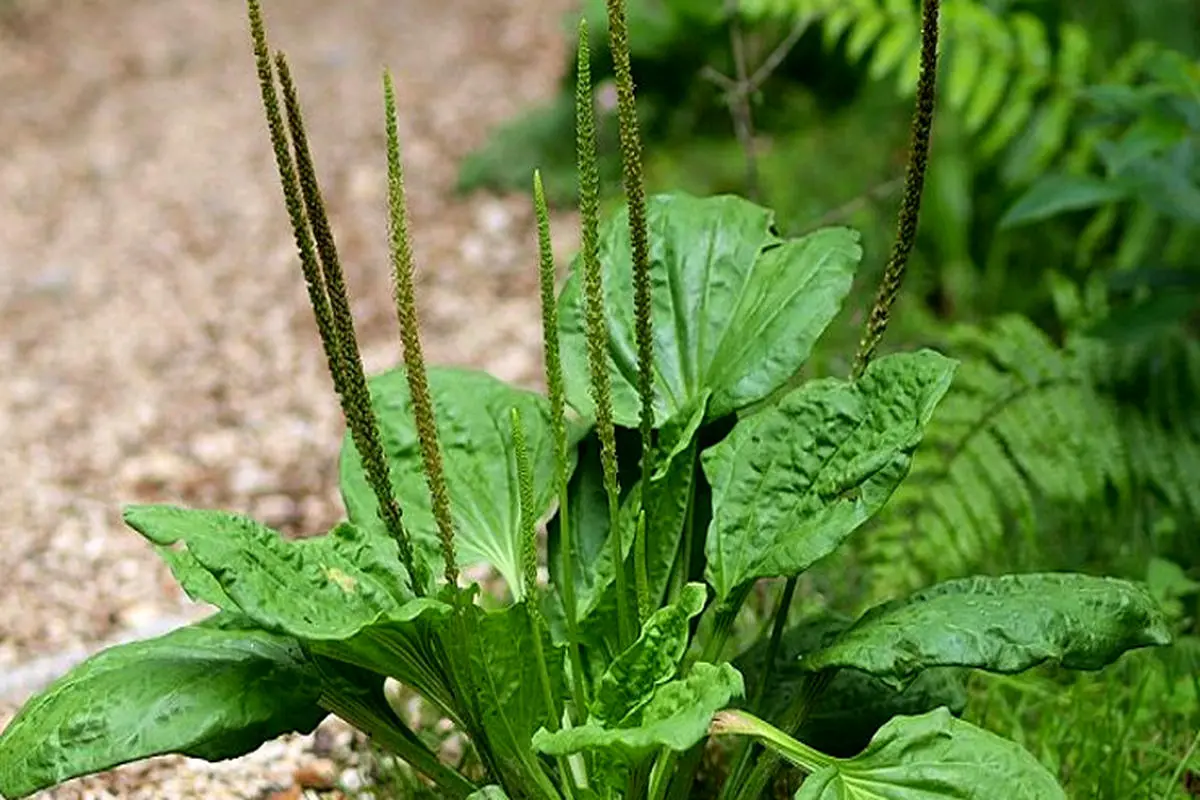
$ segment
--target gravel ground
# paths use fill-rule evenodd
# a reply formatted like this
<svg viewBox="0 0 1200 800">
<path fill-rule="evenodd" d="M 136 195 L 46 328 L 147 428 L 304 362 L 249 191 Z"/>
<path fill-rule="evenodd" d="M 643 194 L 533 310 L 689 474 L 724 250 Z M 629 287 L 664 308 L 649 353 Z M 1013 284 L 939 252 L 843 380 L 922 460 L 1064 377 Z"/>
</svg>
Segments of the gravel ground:
<svg viewBox="0 0 1200 800">
<path fill-rule="evenodd" d="M 323 532 L 342 514 L 334 480 L 342 425 L 308 310 L 260 113 L 241 2 L 202 0 L 12 0 L 0 6 L 0 445 L 0 709 L 0 724 L 28 691 L 103 641 L 167 627 L 200 612 L 187 604 L 147 547 L 120 523 L 120 508 L 132 502 L 170 502 L 248 512 L 292 535 Z M 565 0 L 265 0 L 269 34 L 291 57 L 350 284 L 368 369 L 381 370 L 399 359 L 386 262 L 380 66 L 389 64 L 397 78 L 427 356 L 434 362 L 479 365 L 506 379 L 536 385 L 540 369 L 533 220 L 527 197 L 451 196 L 456 162 L 496 124 L 551 93 L 564 57 L 561 17 Z M 299 797 L 294 770 L 329 753 L 310 737 L 265 748 L 251 757 L 210 768 L 171 758 L 64 788 L 45 797 L 268 797 Z M 569 251 L 572 225 L 555 221 Z"/>
</svg>

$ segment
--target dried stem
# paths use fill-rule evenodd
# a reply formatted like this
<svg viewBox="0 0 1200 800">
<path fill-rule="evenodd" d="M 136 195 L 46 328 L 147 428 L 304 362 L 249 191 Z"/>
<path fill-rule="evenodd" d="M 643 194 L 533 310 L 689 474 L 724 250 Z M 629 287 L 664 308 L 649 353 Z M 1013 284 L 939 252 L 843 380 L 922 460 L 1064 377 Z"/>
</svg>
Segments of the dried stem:
<svg viewBox="0 0 1200 800">
<path fill-rule="evenodd" d="M 729 11 L 733 16 L 730 26 L 730 41 L 736 76 L 732 79 L 709 65 L 701 69 L 701 75 L 721 88 L 724 93 L 739 144 L 743 151 L 746 163 L 746 194 L 749 199 L 757 201 L 760 193 L 756 138 L 751 98 L 779 66 L 817 16 L 810 14 L 799 19 L 788 34 L 756 69 L 753 74 L 749 74 L 745 36 L 737 15 L 739 0 L 732 0 Z"/>
</svg>

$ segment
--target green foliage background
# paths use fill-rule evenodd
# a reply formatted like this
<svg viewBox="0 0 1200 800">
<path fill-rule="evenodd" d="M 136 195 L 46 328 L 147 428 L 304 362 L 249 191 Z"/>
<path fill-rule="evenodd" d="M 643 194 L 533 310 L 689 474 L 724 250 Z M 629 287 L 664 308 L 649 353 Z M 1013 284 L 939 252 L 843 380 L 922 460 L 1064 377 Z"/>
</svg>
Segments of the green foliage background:
<svg viewBox="0 0 1200 800">
<path fill-rule="evenodd" d="M 1173 608 L 1181 643 L 1165 654 L 1136 654 L 1102 677 L 1037 676 L 981 680 L 966 713 L 1024 744 L 1055 769 L 1077 797 L 1162 797 L 1200 783 L 1197 620 L 1200 616 L 1200 21 L 1200 6 L 1181 0 L 1128 3 L 1067 0 L 944 0 L 940 103 L 918 249 L 888 337 L 889 348 L 933 347 L 964 362 L 951 391 L 935 416 L 910 478 L 836 568 L 859 577 L 850 585 L 806 578 L 802 601 L 817 607 L 858 608 L 937 578 L 1020 569 L 1077 569 L 1142 579 Z M 862 231 L 866 256 L 849 309 L 865 309 L 885 258 L 904 164 L 906 123 L 917 70 L 919 5 L 912 0 L 641 0 L 630 7 L 650 189 L 751 193 L 777 211 L 780 231 L 796 236 L 821 224 L 848 224 Z M 460 189 L 524 190 L 531 168 L 541 167 L 552 203 L 574 205 L 571 72 L 566 69 L 559 98 L 508 123 L 462 165 Z M 749 97 L 755 136 L 753 184 L 722 76 L 737 76 L 736 38 L 751 75 L 789 35 L 795 42 Z M 601 25 L 592 31 L 601 111 L 605 190 L 617 195 L 616 119 L 602 103 L 611 74 Z M 843 324 L 818 349 L 805 376 L 846 374 L 856 324 Z M 588 19 L 605 19 L 594 0 Z"/>
</svg>

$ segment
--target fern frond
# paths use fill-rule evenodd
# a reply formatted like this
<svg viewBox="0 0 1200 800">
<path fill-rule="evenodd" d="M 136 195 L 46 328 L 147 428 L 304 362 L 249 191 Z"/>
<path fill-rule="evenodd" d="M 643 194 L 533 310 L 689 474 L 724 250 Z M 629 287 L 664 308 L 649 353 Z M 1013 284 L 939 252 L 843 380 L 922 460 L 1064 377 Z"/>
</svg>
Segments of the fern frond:
<svg viewBox="0 0 1200 800">
<path fill-rule="evenodd" d="M 1098 63 L 1085 28 L 1069 22 L 1050 28 L 1034 14 L 1022 11 L 999 12 L 980 0 L 944 0 L 942 9 L 944 46 L 942 109 L 957 114 L 981 155 L 989 159 L 1005 152 L 1004 177 L 1014 183 L 1025 182 L 1042 173 L 1059 157 L 1078 150 L 1068 136 L 1084 102 L 1080 91 L 1085 85 L 1110 81 L 1144 63 L 1153 48 L 1142 43 L 1113 65 Z M 893 79 L 898 92 L 907 97 L 915 88 L 919 69 L 921 21 L 918 7 L 909 0 L 742 0 L 739 11 L 751 21 L 782 17 L 819 19 L 827 47 L 841 46 L 848 61 L 863 64 L 874 81 Z"/>
<path fill-rule="evenodd" d="M 1099 535 L 1101 527 L 1117 528 L 1138 517 L 1200 519 L 1200 359 L 1200 344 L 1181 335 L 1165 355 L 1161 340 L 1148 353 L 1093 339 L 1074 338 L 1061 349 L 1025 317 L 1007 316 L 985 328 L 965 326 L 952 331 L 943 349 L 962 361 L 953 388 L 938 409 L 908 477 L 863 538 L 860 554 L 868 564 L 881 564 L 873 590 L 877 597 L 888 596 L 924 583 L 1010 563 L 1021 552 L 1041 560 L 1045 555 L 1113 540 L 1128 543 L 1133 530 L 1112 538 Z"/>
<path fill-rule="evenodd" d="M 914 461 L 911 474 L 881 514 L 867 542 L 868 559 L 911 565 L 905 582 L 969 572 L 1013 529 L 1025 534 L 1036 531 L 1039 505 L 1044 501 L 1077 504 L 1104 493 L 1106 482 L 1124 485 L 1123 457 L 1112 455 L 1115 423 L 1091 392 L 1090 382 L 1079 364 L 1057 349 L 1036 327 L 1020 316 L 1000 319 L 993 330 L 963 327 L 951 335 L 947 351 L 962 361 L 953 389 L 943 402 Z M 1108 446 L 1096 448 L 1096 435 L 1109 439 Z M 1107 458 L 1090 458 L 1090 448 L 1107 454 Z M 1076 472 L 1075 465 L 1084 463 L 1088 469 Z"/>
</svg>

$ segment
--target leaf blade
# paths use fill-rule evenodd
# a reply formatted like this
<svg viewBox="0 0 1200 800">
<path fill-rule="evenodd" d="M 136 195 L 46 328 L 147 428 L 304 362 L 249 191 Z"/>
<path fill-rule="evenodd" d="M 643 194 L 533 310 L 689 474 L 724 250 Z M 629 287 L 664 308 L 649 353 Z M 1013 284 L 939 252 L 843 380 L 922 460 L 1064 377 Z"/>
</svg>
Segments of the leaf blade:
<svg viewBox="0 0 1200 800">
<path fill-rule="evenodd" d="M 539 516 L 546 514 L 557 500 L 555 446 L 548 401 L 539 394 L 514 387 L 482 371 L 432 366 L 428 374 L 453 521 L 459 566 L 490 563 L 514 590 L 520 586 L 521 550 L 519 487 L 513 453 L 509 416 L 516 407 L 524 423 L 534 475 L 535 507 Z M 404 512 L 404 520 L 418 550 L 430 560 L 442 557 L 411 406 L 408 382 L 401 368 L 372 377 L 369 384 L 395 491 Z M 340 465 L 340 488 L 350 521 L 372 532 L 381 531 L 374 495 L 368 486 L 357 451 L 348 437 L 343 444 Z M 578 426 L 568 426 L 573 445 L 583 433 Z M 572 454 L 567 472 L 575 468 Z"/>
<path fill-rule="evenodd" d="M 955 800 L 968 797 L 978 800 L 1065 800 L 1065 794 L 1051 774 L 1034 757 L 1018 745 L 953 717 L 944 707 L 918 717 L 896 717 L 881 728 L 862 755 L 839 761 L 809 776 L 795 795 L 795 800 Z"/>
<path fill-rule="evenodd" d="M 965 578 L 938 584 L 902 600 L 888 602 L 869 611 L 829 645 L 801 660 L 801 666 L 809 672 L 845 666 L 871 674 L 899 688 L 920 670 L 940 666 L 965 666 L 1006 674 L 1020 672 L 1050 660 L 1070 669 L 1095 670 L 1107 665 L 1128 649 L 1170 643 L 1170 631 L 1162 612 L 1147 591 L 1127 581 L 1064 573 Z"/>
<path fill-rule="evenodd" d="M 812 382 L 784 396 L 778 405 L 740 421 L 725 440 L 704 452 L 701 465 L 713 488 L 713 516 L 706 543 L 706 576 L 722 599 L 745 582 L 763 577 L 796 575 L 836 549 L 842 541 L 881 508 L 905 476 L 936 403 L 944 396 L 954 371 L 954 362 L 931 351 L 887 356 L 871 363 L 863 377 L 854 383 L 830 379 Z"/>
<path fill-rule="evenodd" d="M 222 615 L 156 638 L 113 647 L 87 660 L 31 700 L 0 735 L 0 793 L 14 799 L 76 777 L 154 755 L 177 753 L 214 761 L 242 755 L 278 735 L 293 731 L 310 732 L 328 713 L 319 706 L 320 681 L 295 640 L 249 627 L 246 621 Z"/>
<path fill-rule="evenodd" d="M 832 227 L 786 243 L 775 235 L 772 212 L 734 196 L 699 198 L 681 193 L 651 197 L 647 206 L 651 246 L 650 265 L 654 294 L 652 313 L 655 343 L 654 406 L 655 428 L 694 407 L 705 390 L 714 394 L 706 418 L 717 419 L 767 396 L 800 369 L 819 335 L 839 311 L 861 254 L 856 232 Z M 634 318 L 624 299 L 632 294 L 633 279 L 626 210 L 605 222 L 601 235 L 600 260 L 607 266 L 604 274 L 614 417 L 619 426 L 636 427 L 638 418 Z M 579 271 L 575 264 L 559 298 L 559 314 L 568 401 L 586 415 L 591 415 Z"/>
</svg>

